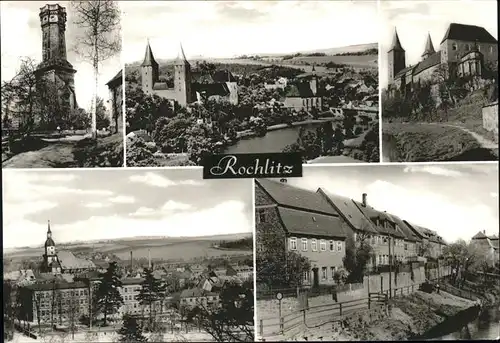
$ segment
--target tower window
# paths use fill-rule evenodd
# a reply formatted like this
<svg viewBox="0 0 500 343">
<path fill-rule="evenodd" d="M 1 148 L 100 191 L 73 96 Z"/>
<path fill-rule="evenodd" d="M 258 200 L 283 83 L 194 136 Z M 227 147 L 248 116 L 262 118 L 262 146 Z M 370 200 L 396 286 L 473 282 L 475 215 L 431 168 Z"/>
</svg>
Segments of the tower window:
<svg viewBox="0 0 500 343">
<path fill-rule="evenodd" d="M 452 50 L 457 50 L 457 48 L 458 48 L 456 43 L 453 43 L 452 46 Z"/>
</svg>

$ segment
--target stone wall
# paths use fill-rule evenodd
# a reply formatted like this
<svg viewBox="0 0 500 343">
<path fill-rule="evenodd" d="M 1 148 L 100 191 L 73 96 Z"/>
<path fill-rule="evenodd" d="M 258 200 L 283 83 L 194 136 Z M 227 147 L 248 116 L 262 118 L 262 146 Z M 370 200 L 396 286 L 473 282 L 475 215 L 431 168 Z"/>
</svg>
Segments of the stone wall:
<svg viewBox="0 0 500 343">
<path fill-rule="evenodd" d="M 492 132 L 496 135 L 498 135 L 498 101 L 497 101 L 483 107 L 482 110 L 483 127 L 487 130 Z"/>
</svg>

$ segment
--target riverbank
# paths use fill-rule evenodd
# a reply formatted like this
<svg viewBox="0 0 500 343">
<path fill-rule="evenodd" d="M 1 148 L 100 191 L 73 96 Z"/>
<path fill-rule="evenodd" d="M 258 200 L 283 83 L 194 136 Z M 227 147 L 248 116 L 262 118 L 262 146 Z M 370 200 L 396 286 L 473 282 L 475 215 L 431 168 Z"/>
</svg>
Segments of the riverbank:
<svg viewBox="0 0 500 343">
<path fill-rule="evenodd" d="M 272 125 L 267 127 L 267 132 L 272 131 L 284 129 L 292 127 L 307 126 L 305 125 L 319 124 L 330 121 L 334 121 L 336 119 L 332 117 L 326 117 L 321 119 L 310 119 L 298 122 L 294 122 L 289 124 L 285 124 L 287 123 Z M 250 130 L 241 131 L 237 132 L 237 138 L 239 139 L 252 138 L 258 136 L 253 130 L 249 129 Z"/>
<path fill-rule="evenodd" d="M 443 292 L 430 294 L 419 291 L 407 296 L 391 299 L 388 310 L 364 311 L 358 312 L 350 316 L 345 317 L 342 323 L 343 329 L 339 326 L 332 328 L 329 324 L 321 327 L 308 329 L 296 337 L 291 337 L 287 340 L 303 340 L 306 336 L 308 341 L 315 340 L 336 341 L 334 340 L 357 341 L 381 340 L 388 341 L 408 340 L 414 337 L 422 335 L 432 328 L 449 318 L 475 305 L 474 302 Z"/>
</svg>

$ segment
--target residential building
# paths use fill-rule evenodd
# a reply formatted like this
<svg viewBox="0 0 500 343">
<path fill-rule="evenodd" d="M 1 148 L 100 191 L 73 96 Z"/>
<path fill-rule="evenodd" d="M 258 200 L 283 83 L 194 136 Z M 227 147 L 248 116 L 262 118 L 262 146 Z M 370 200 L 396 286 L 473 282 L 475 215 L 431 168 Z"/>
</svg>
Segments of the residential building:
<svg viewBox="0 0 500 343">
<path fill-rule="evenodd" d="M 313 109 L 322 110 L 323 102 L 322 94 L 323 90 L 319 88 L 318 79 L 313 66 L 313 70 L 312 74 L 302 78 L 300 81 L 293 84 L 288 84 L 285 96 L 284 107 L 293 109 L 298 111 L 303 110 L 309 111 Z"/>
<path fill-rule="evenodd" d="M 116 132 L 121 132 L 123 125 L 123 75 L 121 69 L 111 80 L 106 83 L 108 87 L 110 93 L 111 111 L 111 119 L 110 117 L 111 126 L 115 128 Z"/>
<path fill-rule="evenodd" d="M 471 243 L 478 247 L 485 255 L 490 266 L 494 266 L 499 263 L 500 258 L 499 253 L 500 255 L 499 246 L 499 237 L 496 235 L 487 236 L 485 230 L 481 231 L 472 237 Z"/>
<path fill-rule="evenodd" d="M 421 240 L 417 245 L 417 252 L 419 256 L 430 257 L 435 259 L 442 255 L 443 249 L 446 244 L 442 237 L 440 236 L 434 231 L 412 223 L 405 221 L 404 222 Z"/>
<path fill-rule="evenodd" d="M 284 245 L 271 248 L 283 251 L 294 251 L 308 258 L 311 264 L 311 270 L 305 273 L 303 277 L 303 283 L 309 285 L 330 284 L 334 283 L 334 276 L 336 271 L 343 267 L 343 258 L 345 254 L 345 243 L 348 227 L 340 215 L 328 202 L 323 196 L 317 193 L 290 186 L 286 184 L 265 179 L 257 179 L 255 183 L 255 215 L 257 235 L 256 250 L 257 254 L 265 248 L 262 240 L 271 235 L 278 235 Z"/>
<path fill-rule="evenodd" d="M 209 307 L 212 306 L 217 306 L 219 302 L 219 293 L 207 291 L 201 288 L 193 288 L 187 289 L 182 291 L 180 295 L 180 306 L 183 308 L 190 309 L 199 306 Z"/>
</svg>

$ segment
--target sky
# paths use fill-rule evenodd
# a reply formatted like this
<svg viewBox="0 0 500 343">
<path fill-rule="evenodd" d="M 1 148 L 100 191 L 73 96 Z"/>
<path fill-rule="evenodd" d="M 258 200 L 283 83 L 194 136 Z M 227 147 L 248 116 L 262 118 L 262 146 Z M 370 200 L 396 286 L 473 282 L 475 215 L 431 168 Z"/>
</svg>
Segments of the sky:
<svg viewBox="0 0 500 343">
<path fill-rule="evenodd" d="M 288 178 L 288 184 L 315 191 L 320 187 L 328 192 L 344 196 L 361 202 L 363 193 L 367 193 L 367 203 L 379 211 L 386 211 L 412 223 L 436 231 L 449 243 L 459 239 L 469 240 L 480 231 L 485 230 L 488 235 L 499 234 L 498 164 L 447 164 L 413 165 L 341 166 L 330 167 L 318 166 L 304 167 L 302 178 Z"/>
<path fill-rule="evenodd" d="M 177 57 L 180 43 L 182 43 L 187 58 L 198 57 L 232 57 L 245 54 L 286 53 L 378 42 L 378 28 L 377 5 L 375 1 L 360 0 L 354 1 L 285 1 L 126 1 L 121 3 L 123 11 L 124 43 L 123 59 L 126 64 L 143 60 L 148 37 L 156 59 L 169 59 Z"/>
<path fill-rule="evenodd" d="M 74 50 L 74 38 L 78 33 L 78 29 L 73 23 L 73 17 L 69 2 L 63 1 L 54 2 L 50 1 L 1 1 L 0 5 L 1 11 L 1 81 L 11 80 L 19 70 L 21 57 L 31 57 L 39 63 L 42 59 L 42 34 L 39 15 L 40 8 L 47 4 L 53 4 L 58 3 L 67 9 L 66 37 L 67 59 L 77 71 L 75 75 L 75 88 L 78 105 L 89 111 L 93 95 L 94 85 L 93 68 L 89 62 L 82 60 Z M 106 102 L 110 98 L 108 89 L 105 84 L 115 76 L 121 68 L 121 53 L 103 62 L 100 68 L 98 88 L 98 95 L 105 100 L 105 105 L 110 109 L 110 104 Z"/>
<path fill-rule="evenodd" d="M 388 82 L 387 69 L 387 51 L 391 48 L 395 26 L 402 46 L 406 51 L 406 66 L 418 63 L 424 50 L 428 34 L 430 33 L 435 50 L 439 51 L 439 45 L 445 34 L 450 23 L 457 23 L 482 26 L 497 39 L 497 1 L 491 0 L 459 0 L 447 1 L 443 0 L 437 1 L 393 1 L 383 0 L 380 6 L 381 25 L 379 46 L 381 59 L 380 68 L 380 88 L 386 87 Z"/>
<path fill-rule="evenodd" d="M 252 179 L 203 181 L 201 168 L 140 170 L 126 169 L 53 171 L 49 170 L 3 170 L 3 247 L 41 246 L 46 240 L 47 222 L 50 219 L 53 238 L 57 242 L 85 241 L 143 236 L 200 236 L 252 232 L 253 210 Z"/>
</svg>

